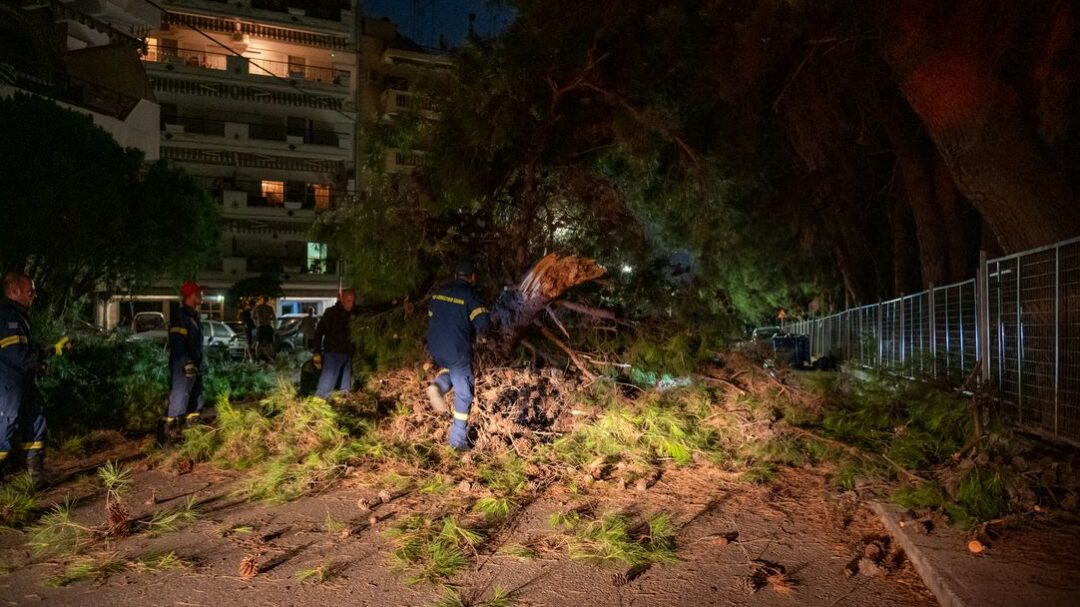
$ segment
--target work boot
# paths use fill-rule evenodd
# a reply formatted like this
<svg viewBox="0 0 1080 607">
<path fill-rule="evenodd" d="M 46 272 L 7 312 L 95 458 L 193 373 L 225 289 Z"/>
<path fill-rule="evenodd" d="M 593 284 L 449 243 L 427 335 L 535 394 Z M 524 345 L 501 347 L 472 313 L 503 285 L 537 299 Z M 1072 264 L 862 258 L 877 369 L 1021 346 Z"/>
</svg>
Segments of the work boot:
<svg viewBox="0 0 1080 607">
<path fill-rule="evenodd" d="M 180 441 L 182 437 L 182 421 L 177 418 L 165 418 L 159 423 L 157 435 L 157 441 L 160 447 L 165 447 L 174 444 Z"/>
<path fill-rule="evenodd" d="M 45 483 L 44 458 L 43 452 L 39 450 L 35 450 L 27 453 L 27 472 L 35 489 L 39 489 L 43 487 Z"/>
<path fill-rule="evenodd" d="M 444 414 L 450 412 L 445 401 L 443 395 L 438 386 L 431 384 L 427 389 L 426 393 L 433 410 L 437 413 Z"/>
</svg>

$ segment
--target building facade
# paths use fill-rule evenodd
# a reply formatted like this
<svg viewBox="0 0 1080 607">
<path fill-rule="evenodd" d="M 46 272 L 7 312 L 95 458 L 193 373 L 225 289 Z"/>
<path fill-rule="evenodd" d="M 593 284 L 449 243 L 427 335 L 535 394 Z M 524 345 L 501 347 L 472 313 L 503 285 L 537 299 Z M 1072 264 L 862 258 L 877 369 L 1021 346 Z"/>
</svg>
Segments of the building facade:
<svg viewBox="0 0 1080 607">
<path fill-rule="evenodd" d="M 35 0 L 31 2 L 7 2 L 0 4 L 0 96 L 8 96 L 17 91 L 47 97 L 63 107 L 90 116 L 94 123 L 110 133 L 122 146 L 140 149 L 148 160 L 159 159 L 159 108 L 139 57 L 143 36 L 160 25 L 160 11 L 142 0 Z"/>
<path fill-rule="evenodd" d="M 312 239 L 313 225 L 321 212 L 358 201 L 355 165 L 358 121 L 392 120 L 399 112 L 415 108 L 434 118 L 438 109 L 415 90 L 414 82 L 432 69 L 445 69 L 452 64 L 445 55 L 430 53 L 399 35 L 394 24 L 386 20 L 357 21 L 351 0 L 154 0 L 160 10 L 144 0 L 36 0 L 3 10 L 16 14 L 19 36 L 6 36 L 0 47 L 0 92 L 18 88 L 42 90 L 66 105 L 89 113 L 123 145 L 143 149 L 147 160 L 166 159 L 197 179 L 219 204 L 219 256 L 196 277 L 209 287 L 203 312 L 212 318 L 232 319 L 235 311 L 225 309 L 225 293 L 238 281 L 266 274 L 281 276 L 286 296 L 277 302 L 278 314 L 297 313 L 313 307 L 318 314 L 333 302 L 346 271 L 331 247 Z M 162 284 L 136 295 L 104 295 L 95 306 L 95 323 L 108 329 L 139 311 L 162 311 L 167 317 L 176 307 L 176 285 Z M 387 171 L 409 171 L 420 162 L 422 153 L 394 151 L 385 155 Z"/>
<path fill-rule="evenodd" d="M 413 67 L 450 66 L 449 58 L 425 52 L 397 34 L 394 24 L 385 20 L 358 23 L 349 0 L 161 0 L 165 10 L 158 27 L 146 33 L 143 60 L 154 94 L 160 103 L 161 156 L 182 167 L 205 186 L 220 205 L 219 258 L 198 277 L 210 288 L 204 310 L 210 317 L 231 318 L 234 311 L 223 309 L 225 291 L 239 280 L 265 274 L 281 275 L 286 296 L 276 302 L 279 314 L 298 313 L 310 308 L 319 313 L 333 302 L 346 270 L 332 249 L 311 237 L 313 223 L 322 211 L 358 201 L 355 169 L 357 122 L 391 117 L 411 99 L 408 82 L 418 73 Z M 144 297 L 137 309 L 169 309 L 171 293 L 164 291 Z M 416 154 L 390 154 L 388 170 L 408 170 L 416 164 Z M 100 321 L 107 326 L 119 320 L 121 297 L 111 299 Z M 364 72 L 359 72 L 357 52 L 363 52 Z"/>
<path fill-rule="evenodd" d="M 284 2 L 187 0 L 164 0 L 161 26 L 148 33 L 143 58 L 152 88 L 161 105 L 161 155 L 187 171 L 206 188 L 220 205 L 219 258 L 198 277 L 210 287 L 210 302 L 217 300 L 237 281 L 262 274 L 282 275 L 288 299 L 281 302 L 279 312 L 299 311 L 300 306 L 320 309 L 335 298 L 341 269 L 325 244 L 312 241 L 309 235 L 317 214 L 353 197 L 354 140 L 357 116 L 356 48 L 352 14 L 335 3 L 297 3 L 291 7 Z M 209 307 L 211 316 L 229 316 L 230 311 Z"/>
</svg>

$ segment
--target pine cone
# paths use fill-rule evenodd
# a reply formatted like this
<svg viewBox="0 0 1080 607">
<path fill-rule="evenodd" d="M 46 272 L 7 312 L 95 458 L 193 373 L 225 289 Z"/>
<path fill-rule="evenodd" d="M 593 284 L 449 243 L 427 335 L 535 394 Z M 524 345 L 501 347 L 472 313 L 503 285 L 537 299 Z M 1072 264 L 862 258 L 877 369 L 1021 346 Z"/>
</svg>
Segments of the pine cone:
<svg viewBox="0 0 1080 607">
<path fill-rule="evenodd" d="M 107 505 L 107 535 L 114 537 L 125 537 L 129 535 L 131 531 L 129 521 L 128 512 L 121 502 L 113 501 Z"/>
<path fill-rule="evenodd" d="M 239 571 L 240 576 L 248 578 L 255 576 L 258 572 L 258 566 L 257 559 L 253 556 L 248 555 L 244 557 L 240 564 Z"/>
<path fill-rule="evenodd" d="M 755 594 L 763 585 L 757 576 L 741 576 L 737 578 L 736 588 L 744 591 L 748 594 Z"/>
</svg>

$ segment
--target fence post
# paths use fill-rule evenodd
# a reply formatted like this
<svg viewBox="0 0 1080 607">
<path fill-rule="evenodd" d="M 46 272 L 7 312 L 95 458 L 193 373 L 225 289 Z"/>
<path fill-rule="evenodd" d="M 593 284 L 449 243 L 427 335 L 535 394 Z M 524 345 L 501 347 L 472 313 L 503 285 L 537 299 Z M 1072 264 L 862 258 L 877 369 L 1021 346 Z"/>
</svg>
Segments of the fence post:
<svg viewBox="0 0 1080 607">
<path fill-rule="evenodd" d="M 877 312 L 876 317 L 877 349 L 877 367 L 881 368 L 883 365 L 883 306 L 879 301 L 876 305 Z"/>
<path fill-rule="evenodd" d="M 989 314 L 989 275 L 986 251 L 979 251 L 979 267 L 976 275 L 977 331 L 976 336 L 977 356 L 982 362 L 980 382 L 985 385 L 989 383 L 991 378 L 990 345 L 989 333 L 990 329 Z"/>
<path fill-rule="evenodd" d="M 905 366 L 906 358 L 906 307 L 903 293 L 901 292 L 899 301 L 900 313 L 899 335 L 900 337 L 900 369 L 902 373 Z"/>
<path fill-rule="evenodd" d="M 1059 428 L 1059 380 L 1060 358 L 1060 244 L 1055 249 L 1054 290 L 1054 434 L 1060 437 Z"/>
<path fill-rule="evenodd" d="M 1016 291 L 1016 323 L 1015 336 L 1017 352 L 1016 356 L 1017 362 L 1017 407 L 1018 423 L 1022 423 L 1023 419 L 1023 414 L 1022 397 L 1023 393 L 1022 386 L 1023 385 L 1022 378 L 1023 336 L 1022 326 L 1020 282 L 1021 278 L 1021 256 L 1015 257 Z"/>
<path fill-rule="evenodd" d="M 935 298 L 934 284 L 932 282 L 928 284 L 929 314 L 929 340 L 931 360 L 931 375 L 936 378 L 937 376 L 937 354 L 936 331 L 936 321 Z"/>
</svg>

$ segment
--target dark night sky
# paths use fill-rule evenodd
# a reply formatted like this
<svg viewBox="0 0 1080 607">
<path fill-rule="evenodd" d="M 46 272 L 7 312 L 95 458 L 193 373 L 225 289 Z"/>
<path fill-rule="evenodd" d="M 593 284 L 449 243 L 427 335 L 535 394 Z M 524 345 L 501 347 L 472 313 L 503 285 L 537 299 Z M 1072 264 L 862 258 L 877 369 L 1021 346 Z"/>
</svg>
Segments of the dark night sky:
<svg viewBox="0 0 1080 607">
<path fill-rule="evenodd" d="M 450 46 L 458 46 L 464 40 L 468 26 L 468 13 L 477 14 L 476 29 L 481 36 L 501 31 L 512 19 L 512 10 L 492 8 L 486 0 L 365 0 L 365 13 L 372 18 L 386 17 L 398 24 L 400 33 L 422 45 L 438 47 L 440 34 L 445 34 Z"/>
</svg>

